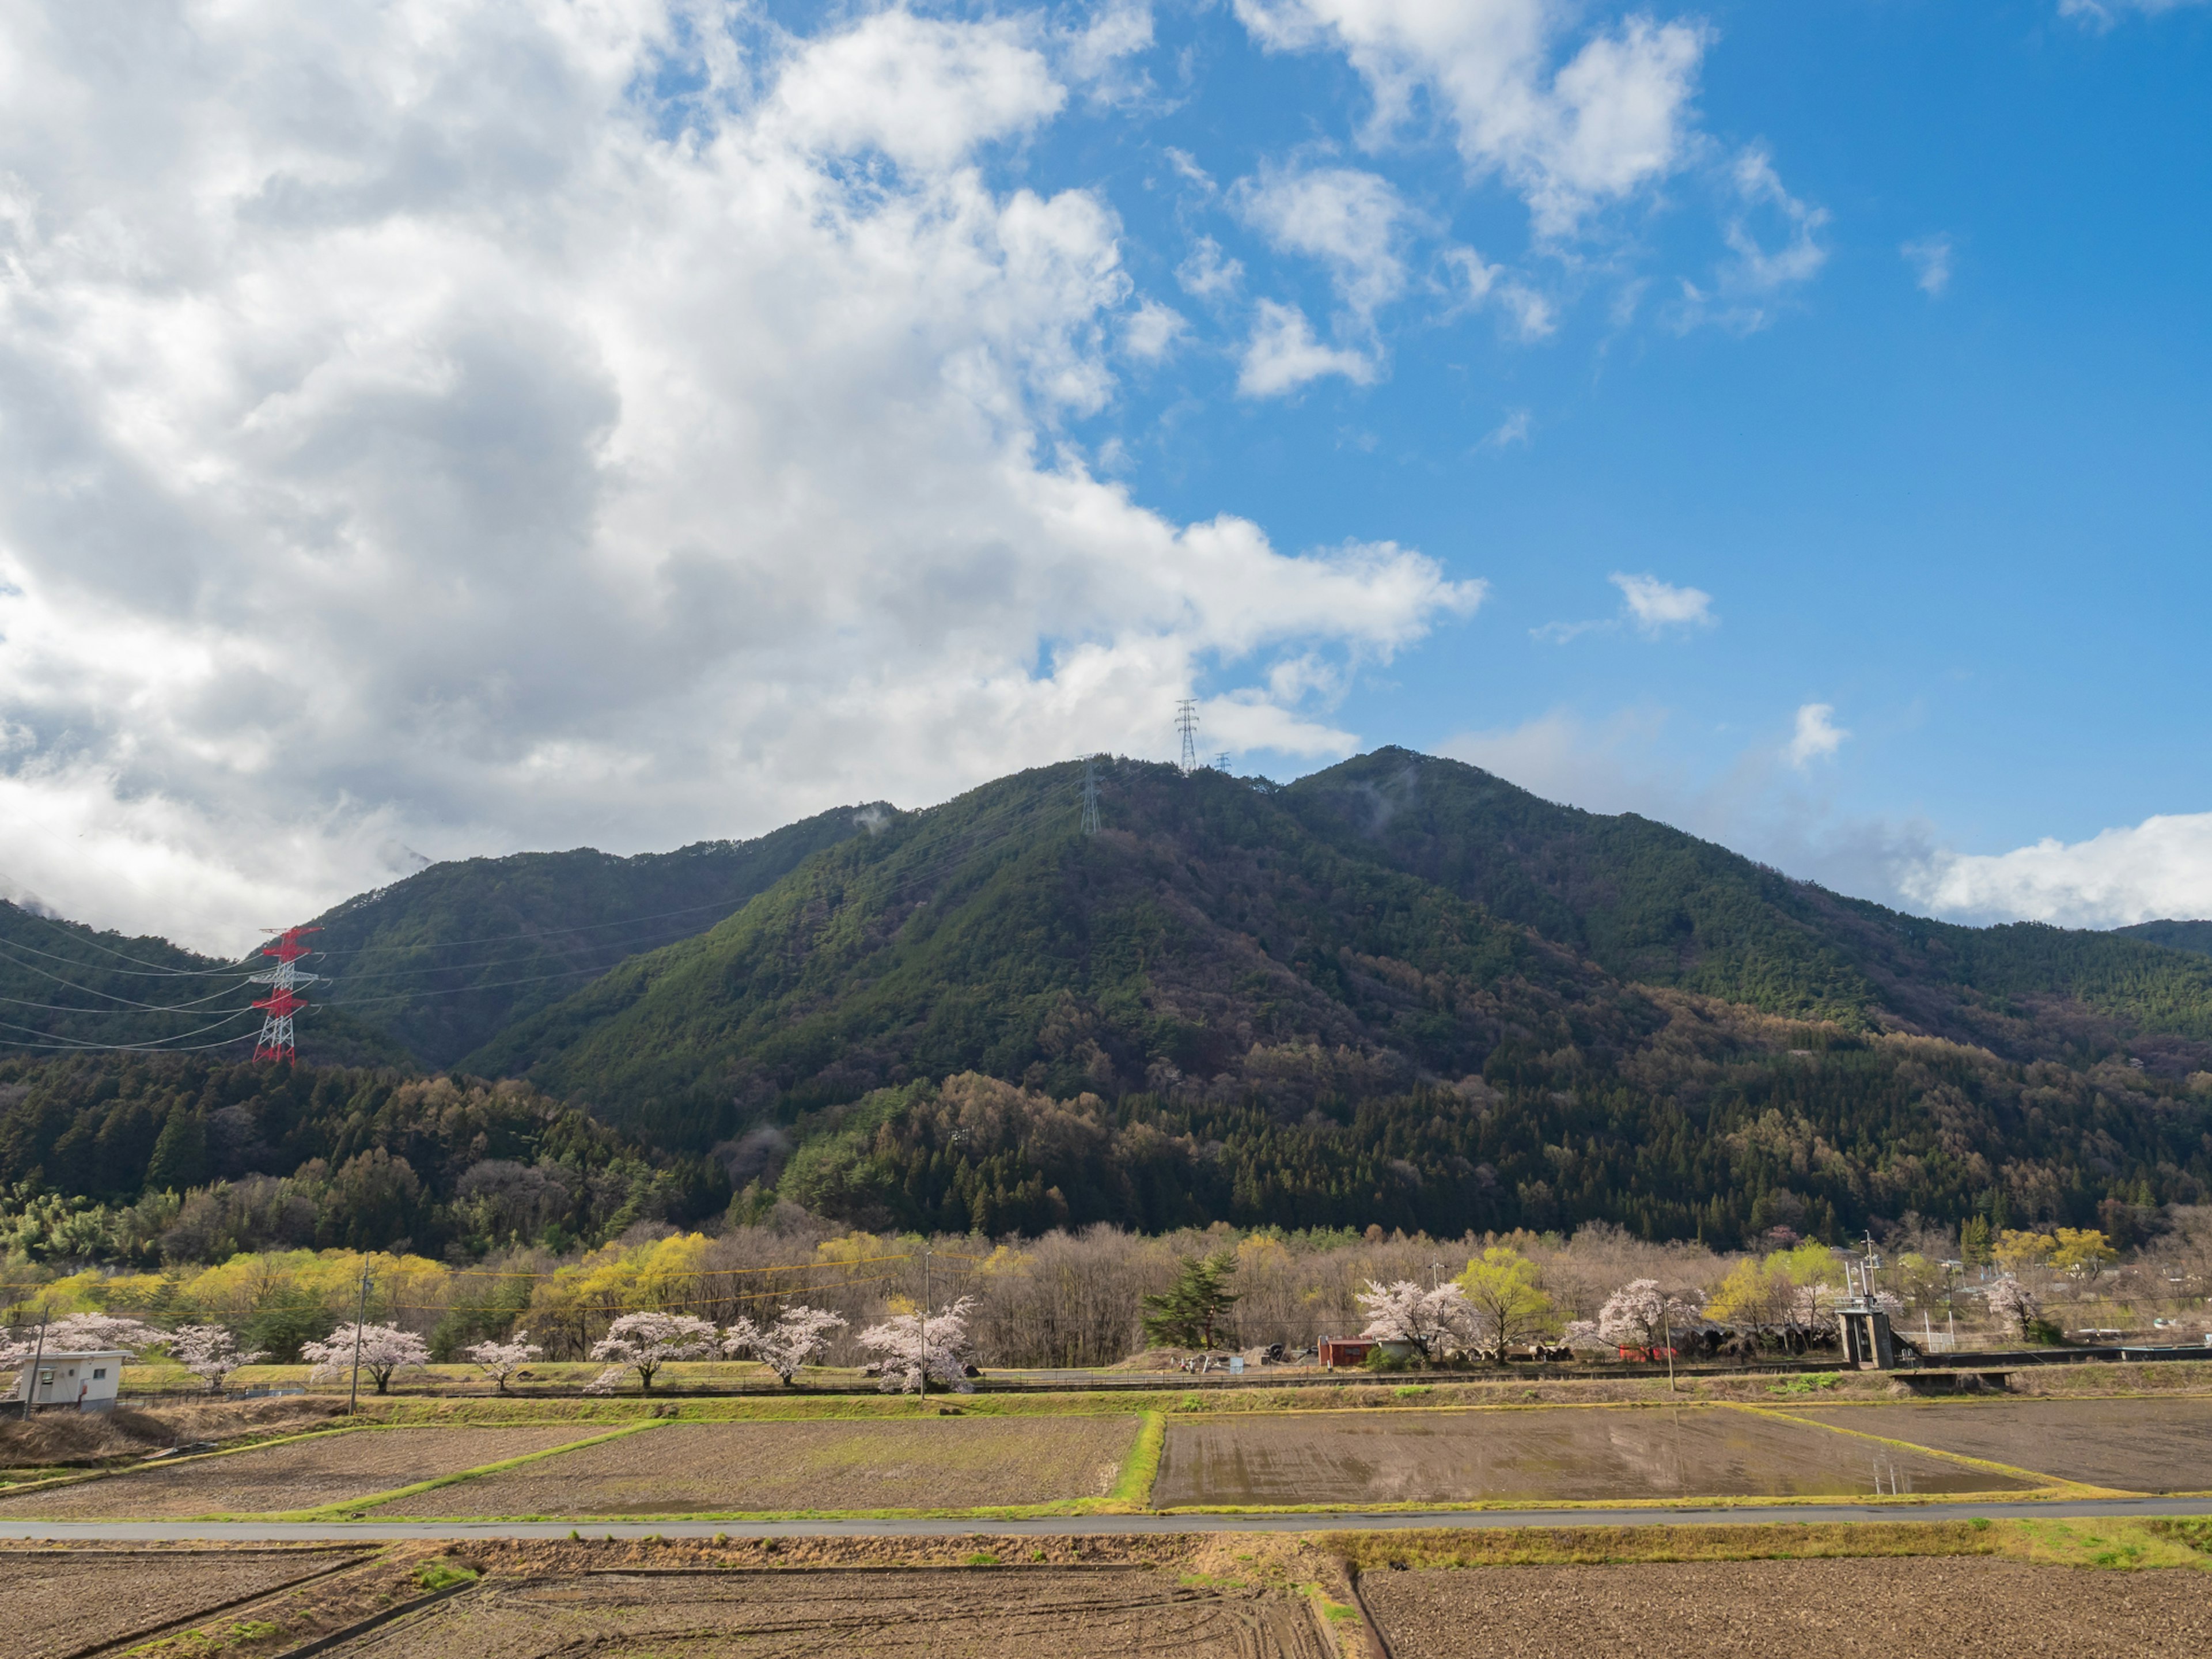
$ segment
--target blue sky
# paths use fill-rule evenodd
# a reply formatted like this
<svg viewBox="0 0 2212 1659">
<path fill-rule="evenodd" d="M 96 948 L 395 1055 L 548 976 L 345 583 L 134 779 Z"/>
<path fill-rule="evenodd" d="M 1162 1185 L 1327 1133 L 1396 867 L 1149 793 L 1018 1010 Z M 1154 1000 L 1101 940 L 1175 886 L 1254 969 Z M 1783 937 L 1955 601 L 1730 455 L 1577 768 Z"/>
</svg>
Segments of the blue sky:
<svg viewBox="0 0 2212 1659">
<path fill-rule="evenodd" d="M 2202 638 L 2209 603 L 2212 4 L 1568 4 L 1551 0 L 1113 0 L 1050 5 L 532 0 L 167 8 L 51 0 L 0 20 L 0 890 L 88 920 L 225 946 L 437 858 L 587 843 L 625 852 L 760 830 L 842 800 L 927 804 L 1006 771 L 1096 749 L 1170 757 L 1176 698 L 1202 700 L 1208 749 L 1280 778 L 1385 742 L 1459 756 L 1576 805 L 1649 812 L 1845 890 L 1947 915 L 2101 925 L 2212 911 Z"/>
<path fill-rule="evenodd" d="M 1415 118 L 1383 143 L 1365 129 L 1374 100 L 1339 54 L 1267 52 L 1219 9 L 1158 15 L 1158 46 L 1143 61 L 1167 106 L 1133 130 L 1115 111 L 1076 125 L 1020 161 L 1028 175 L 1110 179 L 1140 281 L 1174 295 L 1172 267 L 1196 230 L 1246 265 L 1249 287 L 1329 311 L 1326 270 L 1281 257 L 1228 200 L 1194 188 L 1161 155 L 1174 146 L 1228 186 L 1298 151 L 1382 175 L 1432 223 L 1562 296 L 1556 330 L 1534 342 L 1414 294 L 1382 313 L 1377 381 L 1317 380 L 1288 400 L 1238 398 L 1234 359 L 1196 350 L 1087 425 L 1125 444 L 1133 488 L 1170 513 L 1245 512 L 1293 546 L 1387 536 L 1492 584 L 1479 614 L 1353 685 L 1340 719 L 1364 736 L 1445 750 L 1467 733 L 1582 728 L 1586 759 L 1563 758 L 1553 778 L 1601 803 L 1683 811 L 1790 737 L 1800 706 L 1826 702 L 1850 737 L 1803 775 L 1789 767 L 1765 787 L 1802 799 L 1706 801 L 1699 826 L 1882 896 L 1878 857 L 1924 844 L 1987 854 L 2207 808 L 2203 619 L 2212 607 L 2212 353 L 2203 297 L 2212 290 L 2212 10 L 2069 19 L 2048 4 L 1707 5 L 1679 13 L 1706 27 L 1695 123 L 1708 151 L 1574 240 L 1532 245 L 1525 207 L 1502 180 L 1470 179 L 1446 124 Z M 1727 167 L 1757 147 L 1792 196 L 1820 216 L 1817 269 L 1753 300 L 1756 319 L 1689 314 L 1681 285 L 1717 288 L 1729 263 Z M 1713 626 L 1536 637 L 1546 623 L 1618 617 L 1613 573 L 1648 574 L 1711 593 Z"/>
</svg>

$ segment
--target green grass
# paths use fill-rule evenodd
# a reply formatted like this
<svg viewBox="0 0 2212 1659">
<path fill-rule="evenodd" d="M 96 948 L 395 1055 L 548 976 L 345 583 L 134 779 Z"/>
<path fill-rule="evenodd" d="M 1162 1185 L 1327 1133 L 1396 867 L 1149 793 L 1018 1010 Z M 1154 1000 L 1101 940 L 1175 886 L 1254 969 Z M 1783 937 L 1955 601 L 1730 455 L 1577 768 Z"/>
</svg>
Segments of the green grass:
<svg viewBox="0 0 2212 1659">
<path fill-rule="evenodd" d="M 1109 1495 L 1109 1503 L 1116 1506 L 1143 1507 L 1149 1504 L 1164 1446 L 1166 1423 L 1164 1416 L 1157 1411 L 1144 1413 L 1135 1440 Z"/>
</svg>

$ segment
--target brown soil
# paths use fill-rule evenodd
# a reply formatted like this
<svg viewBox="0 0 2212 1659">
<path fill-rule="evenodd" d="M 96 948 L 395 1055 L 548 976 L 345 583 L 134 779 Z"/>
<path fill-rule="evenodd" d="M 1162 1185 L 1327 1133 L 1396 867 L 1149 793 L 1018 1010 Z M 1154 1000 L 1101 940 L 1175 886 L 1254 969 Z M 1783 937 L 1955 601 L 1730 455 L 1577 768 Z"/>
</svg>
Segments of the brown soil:
<svg viewBox="0 0 2212 1659">
<path fill-rule="evenodd" d="M 2212 1491 L 2212 1398 L 2167 1398 L 2144 1400 L 2004 1400 L 1784 1409 L 1837 1426 L 1989 1460 L 2088 1484 L 2145 1492 Z"/>
<path fill-rule="evenodd" d="M 1388 1413 L 1370 1418 L 1323 1414 L 1170 1422 L 1152 1502 L 1158 1508 L 1399 1503 L 1596 1501 L 1701 1497 L 1936 1494 L 2020 1490 L 2027 1484 L 1924 1455 L 1723 1407 Z"/>
<path fill-rule="evenodd" d="M 1729 1657 L 1818 1653 L 1825 1659 L 1895 1659 L 1899 1655 L 1996 1653 L 2011 1659 L 2191 1659 L 2212 1649 L 2212 1578 L 2195 1571 L 2099 1571 L 1964 1558 L 1384 1571 L 1362 1575 L 1359 1591 L 1397 1659 L 1680 1659 L 1685 1653 Z"/>
<path fill-rule="evenodd" d="M 289 1583 L 361 1562 L 368 1552 L 349 1546 L 283 1548 L 111 1549 L 94 1547 L 52 1547 L 0 1551 L 0 1604 L 8 1609 L 9 1652 L 23 1659 L 61 1659 L 96 1647 L 148 1637 L 175 1621 L 235 1601 L 267 1594 Z"/>
<path fill-rule="evenodd" d="M 1134 1437 L 1138 1419 L 1123 1417 L 1040 1419 L 960 1418 L 892 1421 L 808 1421 L 676 1424 L 399 1500 L 380 1513 L 395 1516 L 569 1516 L 970 1508 L 1030 1504 L 1107 1494 Z"/>
<path fill-rule="evenodd" d="M 0 1416 L 0 1469 L 38 1469 L 89 1466 L 137 1458 L 157 1449 L 201 1442 L 220 1442 L 317 1427 L 343 1410 L 343 1401 L 295 1396 L 236 1402 L 220 1400 L 142 1409 L 124 1407 L 103 1413 L 58 1411 L 40 1412 L 27 1422 L 17 1416 Z"/>
<path fill-rule="evenodd" d="M 75 1484 L 0 1496 L 0 1516 L 48 1518 L 112 1517 L 166 1518 L 285 1511 L 339 1503 L 586 1437 L 595 1431 L 585 1425 L 540 1428 L 364 1430 L 317 1437 L 131 1470 Z"/>
<path fill-rule="evenodd" d="M 751 1659 L 809 1659 L 823 1653 L 995 1656 L 1188 1655 L 1194 1659 L 1324 1659 L 1329 1652 L 1307 1601 L 1279 1591 L 1185 1586 L 1173 1576 L 1141 1567 L 927 1568 L 897 1571 L 613 1572 L 492 1581 L 334 1650 L 364 1659 L 441 1659 L 461 1652 L 477 1659 L 527 1659 L 594 1650 L 647 1653 L 677 1659 L 742 1654 Z"/>
</svg>

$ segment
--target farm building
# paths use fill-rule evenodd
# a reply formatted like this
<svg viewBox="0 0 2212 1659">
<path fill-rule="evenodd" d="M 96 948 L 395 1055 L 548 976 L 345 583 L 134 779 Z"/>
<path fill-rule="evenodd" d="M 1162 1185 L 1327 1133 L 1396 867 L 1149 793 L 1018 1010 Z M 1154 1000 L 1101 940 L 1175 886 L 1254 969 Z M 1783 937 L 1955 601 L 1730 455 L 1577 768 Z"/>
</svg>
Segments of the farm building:
<svg viewBox="0 0 2212 1659">
<path fill-rule="evenodd" d="M 40 1357 L 35 1367 L 27 1362 L 7 1398 L 18 1402 L 23 1401 L 26 1383 L 35 1376 L 35 1392 L 32 1396 L 33 1407 L 75 1406 L 84 1411 L 101 1412 L 114 1409 L 123 1367 L 131 1356 L 121 1349 L 89 1351 L 48 1351 Z"/>
</svg>

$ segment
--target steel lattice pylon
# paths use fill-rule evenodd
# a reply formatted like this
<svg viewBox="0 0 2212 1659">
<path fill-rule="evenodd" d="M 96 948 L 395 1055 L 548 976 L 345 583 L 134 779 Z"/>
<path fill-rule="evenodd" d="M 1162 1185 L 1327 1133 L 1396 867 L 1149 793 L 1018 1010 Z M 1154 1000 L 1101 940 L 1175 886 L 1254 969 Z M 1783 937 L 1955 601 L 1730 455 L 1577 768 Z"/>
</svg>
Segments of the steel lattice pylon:
<svg viewBox="0 0 2212 1659">
<path fill-rule="evenodd" d="M 1199 724 L 1196 700 L 1186 698 L 1178 701 L 1176 725 L 1182 737 L 1180 769 L 1187 775 L 1198 769 L 1196 738 Z"/>
<path fill-rule="evenodd" d="M 308 1005 L 295 994 L 298 988 L 316 981 L 319 976 L 299 969 L 295 963 L 310 951 L 301 940 L 302 935 L 321 930 L 318 927 L 297 927 L 282 930 L 261 954 L 276 958 L 276 967 L 250 976 L 250 982 L 269 985 L 271 994 L 251 1005 L 264 1012 L 264 1023 L 257 1042 L 252 1059 L 289 1060 L 295 1058 L 294 1014 Z"/>
</svg>

